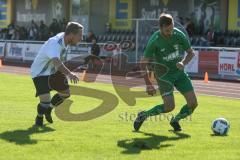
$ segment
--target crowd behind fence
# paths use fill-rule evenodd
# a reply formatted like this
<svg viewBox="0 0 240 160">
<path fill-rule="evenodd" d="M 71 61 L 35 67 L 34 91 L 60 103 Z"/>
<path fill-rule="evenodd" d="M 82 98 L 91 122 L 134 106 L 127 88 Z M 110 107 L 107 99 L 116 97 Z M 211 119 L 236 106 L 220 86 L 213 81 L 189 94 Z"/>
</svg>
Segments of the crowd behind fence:
<svg viewBox="0 0 240 160">
<path fill-rule="evenodd" d="M 21 40 L 42 41 L 46 41 L 50 37 L 55 35 L 60 32 L 64 32 L 67 23 L 67 19 L 58 20 L 54 18 L 48 27 L 42 20 L 38 23 L 33 20 L 27 25 L 23 26 L 13 23 L 9 24 L 6 28 L 2 28 L 0 31 L 0 40 Z M 240 46 L 240 31 L 234 30 L 217 30 L 211 25 L 208 29 L 202 30 L 196 29 L 195 24 L 189 19 L 184 22 L 178 22 L 184 29 L 189 36 L 190 41 L 193 46 L 210 47 L 236 47 Z M 94 34 L 94 28 L 89 30 L 88 35 L 84 35 L 83 42 L 91 42 L 91 38 L 96 39 L 98 43 L 104 43 L 108 41 L 113 41 L 117 43 L 124 40 L 129 40 L 136 43 L 136 39 L 138 42 L 138 50 L 143 51 L 146 44 L 152 33 L 158 29 L 157 27 L 151 24 L 149 20 L 140 20 L 141 24 L 137 29 L 136 24 L 136 20 L 132 20 L 133 25 L 132 29 L 113 29 L 108 25 L 103 33 L 98 34 Z"/>
</svg>

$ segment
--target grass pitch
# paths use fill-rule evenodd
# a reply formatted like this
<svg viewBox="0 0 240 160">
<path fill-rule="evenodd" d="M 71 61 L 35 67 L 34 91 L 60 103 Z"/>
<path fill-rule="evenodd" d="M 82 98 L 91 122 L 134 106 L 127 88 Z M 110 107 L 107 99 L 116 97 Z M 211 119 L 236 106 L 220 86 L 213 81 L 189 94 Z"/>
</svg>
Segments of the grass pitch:
<svg viewBox="0 0 240 160">
<path fill-rule="evenodd" d="M 78 85 L 108 92 L 118 99 L 117 106 L 110 112 L 99 117 L 86 121 L 65 121 L 63 112 L 62 118 L 53 113 L 54 124 L 47 124 L 42 128 L 37 128 L 33 126 L 38 98 L 34 98 L 35 90 L 31 78 L 27 76 L 4 74 L 0 73 L 0 140 L 0 159 L 16 160 L 20 159 L 33 160 L 41 160 L 45 159 L 64 160 L 92 159 L 94 160 L 117 159 L 129 159 L 134 160 L 145 159 L 178 160 L 182 159 L 187 160 L 216 160 L 220 159 L 233 160 L 239 159 L 240 155 L 239 145 L 240 146 L 240 100 L 219 98 L 210 96 L 198 96 L 199 106 L 193 115 L 181 122 L 183 131 L 179 133 L 175 133 L 170 131 L 169 119 L 180 110 L 181 106 L 185 103 L 183 97 L 179 94 L 175 94 L 176 104 L 176 109 L 172 113 L 159 116 L 148 119 L 143 125 L 140 132 L 133 132 L 133 127 L 132 125 L 138 111 L 150 108 L 155 105 L 162 102 L 160 96 L 145 98 L 138 98 L 135 106 L 129 106 L 119 98 L 111 84 L 89 83 L 82 82 Z M 84 96 L 72 96 L 73 103 L 70 109 L 71 113 L 76 116 L 80 113 L 87 113 L 100 104 L 102 100 Z M 219 117 L 225 117 L 230 123 L 231 127 L 228 136 L 221 137 L 212 135 L 211 126 L 212 121 Z M 71 116 L 65 119 L 72 120 Z"/>
</svg>

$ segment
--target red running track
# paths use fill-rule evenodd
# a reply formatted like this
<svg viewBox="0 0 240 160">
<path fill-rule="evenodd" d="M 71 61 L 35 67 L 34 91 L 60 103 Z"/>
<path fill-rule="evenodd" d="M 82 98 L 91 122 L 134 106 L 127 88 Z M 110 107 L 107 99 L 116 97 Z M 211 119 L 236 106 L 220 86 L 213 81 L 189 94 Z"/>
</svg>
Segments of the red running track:
<svg viewBox="0 0 240 160">
<path fill-rule="evenodd" d="M 196 93 L 202 95 L 206 95 L 222 97 L 229 98 L 240 99 L 240 81 L 239 83 L 235 82 L 231 82 L 213 81 L 209 81 L 209 83 L 204 83 L 203 80 L 193 80 L 193 83 Z M 109 75 L 98 75 L 97 78 L 97 82 L 110 83 L 112 83 L 112 80 L 118 85 L 128 86 L 129 85 L 138 83 L 140 84 L 144 84 L 142 79 L 136 79 L 133 81 L 129 82 L 124 81 L 124 77 L 114 76 L 112 76 L 112 79 Z M 0 68 L 0 72 L 4 73 L 19 74 L 29 75 L 30 71 L 30 69 L 25 67 L 5 66 L 1 66 Z M 88 78 L 92 78 L 90 74 Z M 81 75 L 82 74 L 78 75 L 81 76 Z"/>
</svg>

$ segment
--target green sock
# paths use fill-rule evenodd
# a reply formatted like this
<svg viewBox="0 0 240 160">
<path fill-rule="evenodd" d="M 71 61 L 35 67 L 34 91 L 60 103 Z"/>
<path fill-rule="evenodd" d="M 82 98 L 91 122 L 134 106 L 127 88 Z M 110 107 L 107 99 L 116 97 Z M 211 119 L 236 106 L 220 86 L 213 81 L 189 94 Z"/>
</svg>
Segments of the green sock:
<svg viewBox="0 0 240 160">
<path fill-rule="evenodd" d="M 193 110 L 186 105 L 185 105 L 181 108 L 180 112 L 176 115 L 172 121 L 177 121 L 178 122 L 180 120 L 185 118 L 193 113 Z"/>
<path fill-rule="evenodd" d="M 164 113 L 164 105 L 162 104 L 160 105 L 158 105 L 149 110 L 144 112 L 144 113 L 147 117 L 152 116 L 159 115 L 160 113 Z"/>
</svg>

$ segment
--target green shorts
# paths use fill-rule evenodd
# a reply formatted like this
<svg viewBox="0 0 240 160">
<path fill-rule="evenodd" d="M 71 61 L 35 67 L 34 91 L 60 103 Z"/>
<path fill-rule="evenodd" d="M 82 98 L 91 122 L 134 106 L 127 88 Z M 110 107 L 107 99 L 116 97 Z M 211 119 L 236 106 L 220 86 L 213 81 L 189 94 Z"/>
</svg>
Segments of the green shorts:
<svg viewBox="0 0 240 160">
<path fill-rule="evenodd" d="M 190 91 L 194 91 L 194 89 L 191 81 L 187 73 L 186 73 L 182 71 L 179 71 L 175 73 L 169 73 L 163 76 L 158 76 L 155 74 L 158 85 L 160 92 L 160 93 L 162 97 L 166 96 L 173 95 L 174 87 L 182 94 L 184 94 Z"/>
</svg>

